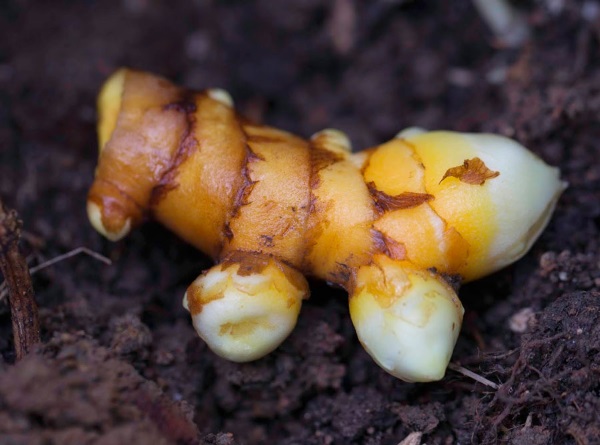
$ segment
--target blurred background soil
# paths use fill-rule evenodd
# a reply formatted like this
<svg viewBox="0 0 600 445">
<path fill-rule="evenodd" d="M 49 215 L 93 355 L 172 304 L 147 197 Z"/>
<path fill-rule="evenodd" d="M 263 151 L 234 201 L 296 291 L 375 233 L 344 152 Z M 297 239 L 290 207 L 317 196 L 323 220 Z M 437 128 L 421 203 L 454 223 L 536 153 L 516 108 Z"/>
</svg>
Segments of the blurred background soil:
<svg viewBox="0 0 600 445">
<path fill-rule="evenodd" d="M 396 445 L 414 431 L 428 444 L 508 443 L 509 444 L 600 444 L 600 60 L 600 2 L 589 0 L 541 0 L 516 3 L 529 30 L 529 40 L 512 47 L 507 37 L 493 33 L 469 0 L 397 0 L 179 1 L 155 0 L 4 0 L 0 2 L 0 195 L 25 220 L 22 248 L 32 266 L 83 245 L 112 259 L 111 267 L 82 255 L 37 272 L 33 282 L 41 314 L 43 345 L 15 365 L 8 303 L 0 301 L 0 444 L 266 444 L 347 444 Z M 85 201 L 97 158 L 95 97 L 105 77 L 122 65 L 155 72 L 192 88 L 222 87 L 230 91 L 243 115 L 306 136 L 326 126 L 348 132 L 357 150 L 385 141 L 407 126 L 466 131 L 490 131 L 514 137 L 551 164 L 560 166 L 569 185 L 549 226 L 529 254 L 513 266 L 460 290 L 467 313 L 453 361 L 500 385 L 497 390 L 449 370 L 444 381 L 430 384 L 406 384 L 382 372 L 359 346 L 351 325 L 344 294 L 315 281 L 294 334 L 276 351 L 262 360 L 240 366 L 215 357 L 197 337 L 180 302 L 186 287 L 210 262 L 156 224 L 148 224 L 117 245 L 104 240 L 87 224 Z"/>
</svg>

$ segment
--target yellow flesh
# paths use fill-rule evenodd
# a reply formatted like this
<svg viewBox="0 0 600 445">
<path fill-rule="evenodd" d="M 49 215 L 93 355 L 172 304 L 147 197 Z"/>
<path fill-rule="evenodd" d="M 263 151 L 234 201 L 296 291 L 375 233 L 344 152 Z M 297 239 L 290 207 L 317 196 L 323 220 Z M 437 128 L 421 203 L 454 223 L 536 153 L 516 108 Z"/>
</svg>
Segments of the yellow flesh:
<svg viewBox="0 0 600 445">
<path fill-rule="evenodd" d="M 101 151 L 110 138 L 116 126 L 118 114 L 121 107 L 122 97 L 125 79 L 126 70 L 122 69 L 113 74 L 105 83 L 102 88 L 98 98 L 98 106 L 99 114 L 98 129 L 99 145 Z"/>
</svg>

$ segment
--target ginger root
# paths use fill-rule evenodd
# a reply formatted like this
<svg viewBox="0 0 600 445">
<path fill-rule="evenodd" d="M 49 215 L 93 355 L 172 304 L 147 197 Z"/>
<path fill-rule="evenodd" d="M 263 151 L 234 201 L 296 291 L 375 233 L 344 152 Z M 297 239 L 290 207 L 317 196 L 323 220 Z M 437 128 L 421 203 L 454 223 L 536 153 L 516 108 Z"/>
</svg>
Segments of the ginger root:
<svg viewBox="0 0 600 445">
<path fill-rule="evenodd" d="M 386 371 L 408 382 L 442 379 L 460 330 L 464 309 L 446 278 L 470 281 L 494 272 L 523 256 L 547 223 L 564 185 L 557 172 L 516 142 L 501 136 L 407 129 L 385 144 L 353 154 L 347 136 L 336 130 L 323 130 L 307 140 L 280 130 L 247 121 L 235 112 L 230 96 L 222 90 L 192 91 L 177 87 L 163 78 L 123 68 L 108 78 L 99 96 L 99 163 L 86 205 L 91 224 L 108 239 L 119 240 L 147 218 L 154 218 L 188 242 L 214 258 L 217 265 L 200 275 L 189 287 L 183 300 L 198 333 L 215 353 L 237 362 L 257 359 L 276 348 L 294 328 L 302 301 L 310 295 L 305 275 L 312 275 L 348 290 L 351 317 L 362 345 Z"/>
</svg>

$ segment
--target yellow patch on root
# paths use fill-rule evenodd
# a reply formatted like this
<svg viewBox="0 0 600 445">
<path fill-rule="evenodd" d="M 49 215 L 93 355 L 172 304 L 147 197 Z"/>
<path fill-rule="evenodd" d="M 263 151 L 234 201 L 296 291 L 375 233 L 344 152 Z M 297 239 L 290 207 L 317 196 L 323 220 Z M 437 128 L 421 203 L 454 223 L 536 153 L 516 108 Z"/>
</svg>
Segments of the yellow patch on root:
<svg viewBox="0 0 600 445">
<path fill-rule="evenodd" d="M 497 230 L 496 219 L 496 211 L 487 183 L 476 185 L 465 183 L 454 177 L 447 177 L 441 182 L 448 169 L 461 165 L 466 160 L 474 158 L 477 154 L 468 139 L 459 133 L 440 131 L 417 134 L 408 140 L 423 163 L 425 170 L 425 189 L 436 198 L 429 203 L 434 210 L 449 226 L 454 228 L 470 246 L 466 263 L 456 271 L 462 275 L 465 280 L 472 280 L 485 274 L 487 269 L 487 255 Z"/>
</svg>

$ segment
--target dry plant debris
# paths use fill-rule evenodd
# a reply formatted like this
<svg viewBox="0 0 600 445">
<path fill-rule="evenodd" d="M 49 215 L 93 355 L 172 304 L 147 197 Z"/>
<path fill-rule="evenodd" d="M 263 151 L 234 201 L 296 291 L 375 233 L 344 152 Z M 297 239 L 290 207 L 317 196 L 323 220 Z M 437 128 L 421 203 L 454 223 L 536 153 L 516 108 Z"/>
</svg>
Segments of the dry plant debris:
<svg viewBox="0 0 600 445">
<path fill-rule="evenodd" d="M 21 359 L 30 352 L 34 345 L 40 342 L 40 328 L 38 311 L 28 267 L 25 258 L 21 254 L 18 246 L 22 223 L 18 218 L 16 211 L 7 209 L 0 198 L 0 269 L 6 280 L 11 314 L 14 345 L 17 360 Z"/>
</svg>

